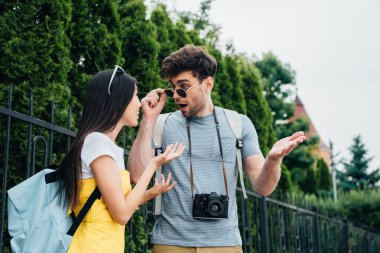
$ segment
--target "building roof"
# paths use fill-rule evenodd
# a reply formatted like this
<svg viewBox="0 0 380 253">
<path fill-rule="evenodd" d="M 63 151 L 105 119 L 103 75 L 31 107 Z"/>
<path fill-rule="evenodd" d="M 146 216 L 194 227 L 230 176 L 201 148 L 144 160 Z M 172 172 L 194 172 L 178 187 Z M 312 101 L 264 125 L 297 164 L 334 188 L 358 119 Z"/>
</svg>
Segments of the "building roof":
<svg viewBox="0 0 380 253">
<path fill-rule="evenodd" d="M 328 147 L 323 141 L 319 135 L 317 130 L 307 112 L 299 96 L 297 95 L 296 94 L 295 101 L 296 106 L 294 116 L 289 119 L 290 122 L 295 120 L 296 119 L 301 117 L 304 116 L 309 120 L 309 130 L 305 135 L 308 140 L 311 136 L 316 135 L 319 137 L 320 141 L 320 149 L 326 151 L 330 151 Z"/>
</svg>

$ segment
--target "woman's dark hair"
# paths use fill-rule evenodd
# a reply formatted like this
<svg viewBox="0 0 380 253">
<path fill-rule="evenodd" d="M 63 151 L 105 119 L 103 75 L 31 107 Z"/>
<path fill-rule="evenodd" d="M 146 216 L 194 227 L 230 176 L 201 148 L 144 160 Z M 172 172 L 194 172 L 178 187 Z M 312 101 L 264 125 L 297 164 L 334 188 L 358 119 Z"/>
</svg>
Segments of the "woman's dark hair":
<svg viewBox="0 0 380 253">
<path fill-rule="evenodd" d="M 104 70 L 96 74 L 89 82 L 84 102 L 84 107 L 77 134 L 73 144 L 61 163 L 58 172 L 63 179 L 61 186 L 61 197 L 63 197 L 64 202 L 69 204 L 73 208 L 78 204 L 79 190 L 79 183 L 81 179 L 81 153 L 84 141 L 87 135 L 93 132 L 108 132 L 113 130 L 133 97 L 137 83 L 136 79 L 125 73 L 117 71 L 112 81 L 110 89 L 110 93 L 108 93 L 108 88 L 113 70 Z"/>
<path fill-rule="evenodd" d="M 217 63 L 214 57 L 207 53 L 205 48 L 192 45 L 187 45 L 174 52 L 163 60 L 162 65 L 160 72 L 161 78 L 165 79 L 169 79 L 179 74 L 184 71 L 192 71 L 193 75 L 200 80 L 206 78 L 210 76 L 214 78 L 217 70 Z"/>
</svg>

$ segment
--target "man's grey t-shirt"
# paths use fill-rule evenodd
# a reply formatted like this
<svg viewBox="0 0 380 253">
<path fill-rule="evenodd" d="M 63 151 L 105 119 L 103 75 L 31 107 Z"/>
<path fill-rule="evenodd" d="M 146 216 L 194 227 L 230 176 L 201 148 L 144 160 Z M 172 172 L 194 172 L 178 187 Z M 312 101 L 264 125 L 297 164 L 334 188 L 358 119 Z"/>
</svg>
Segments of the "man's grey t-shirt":
<svg viewBox="0 0 380 253">
<path fill-rule="evenodd" d="M 238 221 L 236 200 L 235 175 L 236 147 L 236 139 L 229 125 L 223 109 L 216 107 L 216 114 L 219 122 L 224 161 L 227 175 L 228 187 L 230 200 L 229 201 L 228 219 L 215 219 L 211 220 L 197 219 L 192 218 L 192 197 L 190 181 L 190 166 L 189 145 L 186 127 L 186 118 L 178 111 L 171 114 L 166 122 L 163 135 L 162 146 L 164 150 L 168 144 L 179 142 L 185 145 L 186 149 L 181 156 L 163 167 L 163 173 L 166 177 L 172 171 L 172 181 L 177 181 L 177 185 L 170 191 L 162 195 L 162 212 L 153 228 L 152 243 L 157 244 L 198 247 L 227 246 L 238 246 L 242 244 L 238 226 Z M 190 125 L 194 187 L 194 194 L 198 194 L 215 192 L 220 195 L 226 193 L 225 189 L 220 151 L 215 122 L 213 113 L 204 117 L 190 117 Z M 241 153 L 243 158 L 256 154 L 261 154 L 256 131 L 250 119 L 244 115 L 240 115 L 243 123 L 243 130 L 242 134 L 244 146 Z"/>
</svg>

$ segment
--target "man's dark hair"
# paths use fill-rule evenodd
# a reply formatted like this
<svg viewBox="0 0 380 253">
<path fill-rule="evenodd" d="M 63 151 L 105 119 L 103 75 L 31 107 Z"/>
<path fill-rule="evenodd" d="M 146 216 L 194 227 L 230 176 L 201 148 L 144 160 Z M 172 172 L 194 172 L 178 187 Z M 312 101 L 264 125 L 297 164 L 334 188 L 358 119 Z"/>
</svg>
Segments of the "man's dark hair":
<svg viewBox="0 0 380 253">
<path fill-rule="evenodd" d="M 187 45 L 174 52 L 163 60 L 162 65 L 160 72 L 161 78 L 165 79 L 169 79 L 179 74 L 184 71 L 192 71 L 193 75 L 199 79 L 204 79 L 210 76 L 214 78 L 217 70 L 217 63 L 214 57 L 209 54 L 204 47 L 200 47 L 192 45 Z"/>
</svg>

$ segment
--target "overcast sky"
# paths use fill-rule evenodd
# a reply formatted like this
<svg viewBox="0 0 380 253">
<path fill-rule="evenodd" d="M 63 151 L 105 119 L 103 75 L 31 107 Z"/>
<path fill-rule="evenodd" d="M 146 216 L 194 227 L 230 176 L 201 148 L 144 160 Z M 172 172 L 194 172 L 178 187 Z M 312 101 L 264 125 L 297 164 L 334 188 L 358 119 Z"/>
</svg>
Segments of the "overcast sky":
<svg viewBox="0 0 380 253">
<path fill-rule="evenodd" d="M 260 58 L 264 52 L 272 51 L 282 62 L 289 63 L 296 72 L 298 93 L 320 136 L 327 145 L 330 140 L 334 143 L 336 152 L 341 152 L 340 157 L 349 158 L 348 148 L 352 143 L 352 138 L 360 133 L 364 142 L 369 151 L 369 155 L 375 157 L 369 167 L 380 167 L 380 112 L 380 1 L 374 0 L 316 0 L 312 1 L 296 0 L 283 1 L 279 0 L 215 0 L 212 5 L 210 16 L 211 20 L 222 27 L 222 44 L 231 39 L 237 51 L 255 55 Z M 195 12 L 199 9 L 200 0 L 165 0 L 170 10 L 189 10 Z"/>
</svg>

